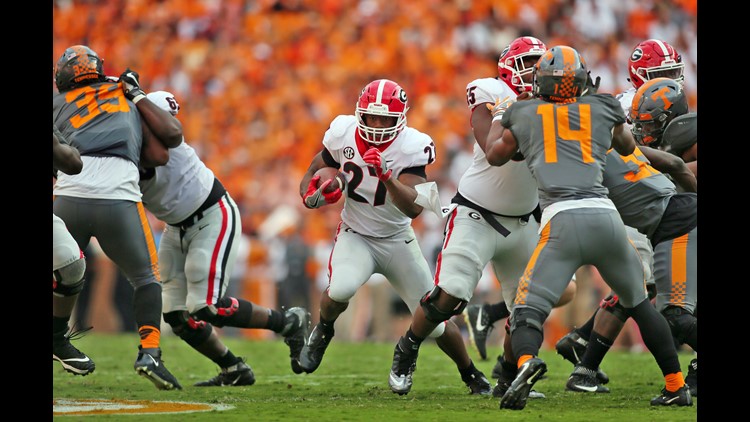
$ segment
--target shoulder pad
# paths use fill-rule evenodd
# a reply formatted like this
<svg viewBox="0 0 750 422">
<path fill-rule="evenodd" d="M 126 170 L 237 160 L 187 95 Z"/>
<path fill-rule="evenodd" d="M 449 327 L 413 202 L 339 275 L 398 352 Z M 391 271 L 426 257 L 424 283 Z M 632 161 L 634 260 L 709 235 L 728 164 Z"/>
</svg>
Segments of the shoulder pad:
<svg viewBox="0 0 750 422">
<path fill-rule="evenodd" d="M 352 115 L 338 115 L 331 123 L 328 130 L 325 133 L 323 141 L 323 145 L 330 150 L 337 150 L 343 147 L 345 140 L 345 135 L 350 127 L 356 124 L 356 117 Z"/>
<path fill-rule="evenodd" d="M 662 142 L 669 146 L 669 152 L 679 156 L 697 142 L 697 113 L 688 113 L 677 117 L 669 123 L 664 132 Z"/>
<path fill-rule="evenodd" d="M 401 148 L 401 152 L 407 155 L 410 155 L 424 152 L 425 147 L 427 147 L 433 142 L 430 136 L 413 128 L 406 128 L 404 131 L 404 136 Z"/>
<path fill-rule="evenodd" d="M 514 91 L 503 82 L 494 78 L 481 78 L 473 81 L 467 85 L 467 95 L 471 95 L 473 97 L 473 102 L 470 102 L 472 98 L 467 98 L 467 103 L 470 110 L 473 110 L 477 106 L 484 103 L 494 103 L 497 99 L 509 96 L 515 99 L 516 95 Z M 471 94 L 469 94 L 469 90 L 471 90 Z"/>
</svg>

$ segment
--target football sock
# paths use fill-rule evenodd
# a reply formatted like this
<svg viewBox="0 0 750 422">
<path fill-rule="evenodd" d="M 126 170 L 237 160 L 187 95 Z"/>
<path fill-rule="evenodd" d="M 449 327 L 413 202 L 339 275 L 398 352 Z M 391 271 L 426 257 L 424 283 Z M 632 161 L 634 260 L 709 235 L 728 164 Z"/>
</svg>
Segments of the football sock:
<svg viewBox="0 0 750 422">
<path fill-rule="evenodd" d="M 510 313 L 505 303 L 506 302 L 499 302 L 497 303 L 484 305 L 485 309 L 489 316 L 489 323 L 491 326 L 495 322 L 508 317 Z"/>
<path fill-rule="evenodd" d="M 595 317 L 600 308 L 597 308 L 595 312 L 591 316 L 582 326 L 574 329 L 574 331 L 578 333 L 580 337 L 585 340 L 589 341 L 592 333 Z"/>
<path fill-rule="evenodd" d="M 581 365 L 594 371 L 598 369 L 604 357 L 613 344 L 613 341 L 593 331 L 590 338 L 585 352 L 581 359 Z"/>
<path fill-rule="evenodd" d="M 278 333 L 282 331 L 284 327 L 284 316 L 282 313 L 272 309 L 268 309 L 268 318 L 265 329 L 266 328 L 275 332 Z"/>
</svg>

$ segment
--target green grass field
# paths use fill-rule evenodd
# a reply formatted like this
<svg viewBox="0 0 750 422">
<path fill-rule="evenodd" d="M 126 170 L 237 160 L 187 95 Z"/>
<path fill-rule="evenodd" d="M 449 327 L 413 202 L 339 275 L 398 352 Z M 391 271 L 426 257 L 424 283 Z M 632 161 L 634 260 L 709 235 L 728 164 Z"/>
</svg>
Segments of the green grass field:
<svg viewBox="0 0 750 422">
<path fill-rule="evenodd" d="M 698 398 L 692 407 L 653 408 L 648 403 L 663 387 L 663 380 L 653 357 L 649 353 L 634 354 L 612 351 L 601 366 L 611 378 L 611 394 L 590 395 L 565 391 L 564 384 L 573 366 L 551 351 L 542 351 L 541 356 L 548 364 L 547 378 L 538 382 L 534 388 L 546 394 L 546 400 L 531 400 L 522 411 L 500 410 L 498 399 L 468 395 L 453 362 L 439 350 L 433 341 L 426 342 L 421 349 L 412 391 L 404 397 L 390 392 L 387 382 L 394 344 L 332 342 L 320 367 L 314 374 L 295 375 L 290 369 L 287 346 L 281 341 L 253 341 L 225 337 L 225 342 L 236 355 L 246 357 L 256 376 L 256 384 L 248 387 L 192 387 L 193 383 L 213 377 L 218 371 L 218 367 L 173 336 L 162 338 L 165 364 L 184 386 L 182 391 L 159 391 L 147 379 L 137 376 L 132 367 L 137 351 L 137 334 L 116 335 L 90 334 L 74 343 L 97 363 L 96 371 L 86 377 L 74 376 L 64 371 L 57 362 L 53 362 L 53 396 L 55 400 L 82 399 L 178 401 L 228 405 L 230 409 L 196 413 L 145 415 L 114 415 L 92 416 L 98 419 L 133 421 L 140 420 L 179 421 L 214 420 L 229 421 L 378 421 L 384 420 L 423 421 L 530 421 L 696 421 Z M 480 361 L 472 349 L 469 353 L 479 368 L 489 377 L 499 349 L 490 348 L 491 361 Z M 56 420 L 93 420 L 91 416 L 55 416 Z M 683 352 L 679 357 L 685 371 L 691 354 Z"/>
</svg>

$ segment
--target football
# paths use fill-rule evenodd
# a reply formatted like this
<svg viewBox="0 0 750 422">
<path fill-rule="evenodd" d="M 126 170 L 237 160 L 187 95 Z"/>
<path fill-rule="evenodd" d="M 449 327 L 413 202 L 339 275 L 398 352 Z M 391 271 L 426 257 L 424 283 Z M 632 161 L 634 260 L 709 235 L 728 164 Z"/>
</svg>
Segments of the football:
<svg viewBox="0 0 750 422">
<path fill-rule="evenodd" d="M 344 191 L 346 184 L 346 179 L 344 174 L 340 172 L 336 169 L 332 167 L 323 167 L 313 174 L 316 176 L 320 176 L 320 180 L 318 182 L 317 187 L 319 187 L 328 180 L 335 178 L 336 180 L 330 184 L 324 192 L 325 193 L 329 193 L 333 192 L 338 188 Z"/>
</svg>

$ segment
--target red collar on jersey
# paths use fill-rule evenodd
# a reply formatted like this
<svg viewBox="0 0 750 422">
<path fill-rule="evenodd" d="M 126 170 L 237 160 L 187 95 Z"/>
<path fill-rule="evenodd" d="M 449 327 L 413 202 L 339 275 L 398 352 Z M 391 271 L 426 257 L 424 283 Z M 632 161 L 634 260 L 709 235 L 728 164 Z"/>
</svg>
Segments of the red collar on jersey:
<svg viewBox="0 0 750 422">
<path fill-rule="evenodd" d="M 369 149 L 373 147 L 378 149 L 381 153 L 391 145 L 393 144 L 393 142 L 398 136 L 389 142 L 378 145 L 373 145 L 368 143 L 362 139 L 359 133 L 359 130 L 355 130 L 355 139 L 358 151 L 359 151 L 361 157 Z"/>
</svg>

